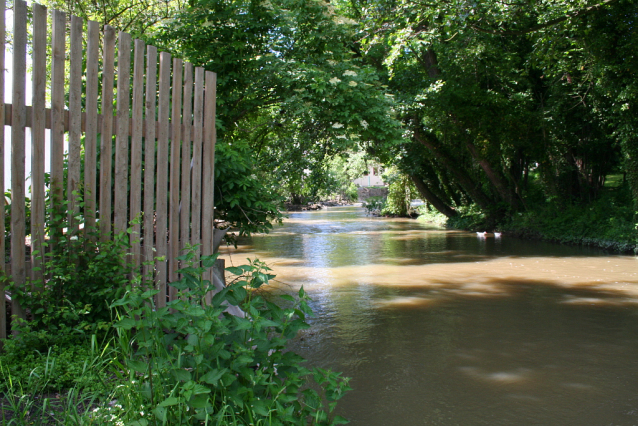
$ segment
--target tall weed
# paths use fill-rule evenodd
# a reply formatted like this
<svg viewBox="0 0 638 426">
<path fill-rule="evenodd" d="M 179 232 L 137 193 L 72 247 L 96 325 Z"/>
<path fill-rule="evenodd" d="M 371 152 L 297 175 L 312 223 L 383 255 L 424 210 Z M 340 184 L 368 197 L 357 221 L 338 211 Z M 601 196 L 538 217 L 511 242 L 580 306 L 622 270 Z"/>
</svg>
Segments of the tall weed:
<svg viewBox="0 0 638 426">
<path fill-rule="evenodd" d="M 286 350 L 286 344 L 301 329 L 309 327 L 304 318 L 311 313 L 306 293 L 301 288 L 297 298 L 281 296 L 291 306 L 283 308 L 265 298 L 255 291 L 274 277 L 263 263 L 258 261 L 230 270 L 242 276 L 214 295 L 210 304 L 205 303 L 205 295 L 214 288 L 204 277 L 205 272 L 213 266 L 216 256 L 203 257 L 200 265 L 194 262 L 192 253 L 179 259 L 190 265 L 180 270 L 181 279 L 171 285 L 177 289 L 179 298 L 162 308 L 156 307 L 153 300 L 158 291 L 152 288 L 134 287 L 112 305 L 118 310 L 117 337 L 122 356 L 116 372 L 120 384 L 114 396 L 122 407 L 121 420 L 128 425 L 219 424 L 256 425 L 328 425 L 346 423 L 345 419 L 332 415 L 337 402 L 348 389 L 348 380 L 335 373 L 320 369 L 310 370 L 302 365 L 303 357 Z M 231 315 L 225 312 L 229 305 L 238 306 L 245 312 L 245 317 Z"/>
</svg>

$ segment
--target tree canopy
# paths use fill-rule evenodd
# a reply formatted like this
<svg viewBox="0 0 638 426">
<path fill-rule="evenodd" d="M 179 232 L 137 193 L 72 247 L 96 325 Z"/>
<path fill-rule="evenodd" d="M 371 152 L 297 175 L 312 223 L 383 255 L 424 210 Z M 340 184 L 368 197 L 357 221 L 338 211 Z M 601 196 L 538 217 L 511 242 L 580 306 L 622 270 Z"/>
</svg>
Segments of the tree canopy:
<svg viewBox="0 0 638 426">
<path fill-rule="evenodd" d="M 107 21 L 116 22 L 159 47 L 218 74 L 218 103 L 217 208 L 220 215 L 249 232 L 266 230 L 278 216 L 278 204 L 282 198 L 317 194 L 334 184 L 336 175 L 344 175 L 344 158 L 373 158 L 408 176 L 429 204 L 451 218 L 466 206 L 475 206 L 486 215 L 488 226 L 540 202 L 585 203 L 597 199 L 610 173 L 622 173 L 638 211 L 638 151 L 635 104 L 638 88 L 637 30 L 638 6 L 631 0 L 488 0 L 479 2 L 468 0 L 337 0 L 329 3 L 322 0 L 201 0 L 140 3 L 110 0 L 104 3 L 80 2 L 72 8 L 89 15 L 103 13 Z"/>
</svg>

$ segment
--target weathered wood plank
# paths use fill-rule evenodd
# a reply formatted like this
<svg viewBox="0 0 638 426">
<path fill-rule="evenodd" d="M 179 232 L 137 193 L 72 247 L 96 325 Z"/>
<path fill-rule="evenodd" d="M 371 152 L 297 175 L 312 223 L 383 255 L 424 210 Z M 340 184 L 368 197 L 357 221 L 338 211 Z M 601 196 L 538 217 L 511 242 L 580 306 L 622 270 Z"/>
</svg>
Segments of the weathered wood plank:
<svg viewBox="0 0 638 426">
<path fill-rule="evenodd" d="M 0 0 L 0 70 L 5 70 L 5 40 L 6 26 L 5 22 L 6 6 L 6 0 Z M 5 263 L 5 249 L 6 245 L 5 236 L 5 212 L 3 207 L 0 211 L 0 267 L 2 267 L 3 275 L 7 274 Z M 2 197 L 2 204 L 4 205 L 5 182 L 4 177 L 5 145 L 4 130 L 0 134 L 0 193 Z M 0 349 L 2 349 L 2 342 L 7 336 L 6 303 L 0 303 Z M 5 123 L 4 90 L 5 81 L 4 72 L 0 72 L 0 123 Z M 0 281 L 0 300 L 4 301 L 6 296 L 4 280 Z"/>
<path fill-rule="evenodd" d="M 215 127 L 216 111 L 216 74 L 212 72 L 206 71 L 205 77 L 204 129 L 203 140 L 203 160 L 202 217 L 202 256 L 212 255 L 213 243 L 214 215 L 214 168 L 216 133 Z M 205 279 L 212 280 L 212 271 L 207 271 L 205 275 Z"/>
<path fill-rule="evenodd" d="M 84 181 L 85 225 L 86 238 L 92 239 L 94 234 L 95 229 L 97 186 L 96 182 L 97 156 L 98 112 L 98 74 L 99 36 L 99 24 L 94 21 L 89 21 L 87 25 L 87 49 L 86 72 L 86 99 L 85 103 L 86 113 L 86 119 L 82 121 L 86 123 L 84 147 L 85 154 Z"/>
<path fill-rule="evenodd" d="M 4 103 L 5 121 L 5 125 L 11 125 L 12 109 L 12 104 L 8 103 Z M 148 132 L 147 127 L 154 127 L 151 130 L 157 134 L 159 126 L 159 121 L 149 125 L 145 121 L 143 125 L 143 138 L 146 134 Z M 26 109 L 27 127 L 30 127 L 32 120 L 33 110 L 31 106 L 27 104 Z M 46 107 L 45 126 L 46 129 L 51 129 L 51 109 Z M 64 130 L 65 132 L 69 130 L 69 111 L 65 110 L 63 114 L 64 120 Z M 82 125 L 81 129 L 84 134 L 87 130 L 87 113 L 82 111 Z M 117 130 L 117 117 L 113 116 L 110 121 L 113 135 Z M 97 128 L 102 130 L 103 124 L 103 114 L 97 114 Z M 193 138 L 194 126 L 187 129 L 183 122 L 182 125 L 182 133 L 189 131 L 191 135 L 191 142 Z M 128 135 L 132 136 L 132 124 L 130 119 L 128 119 L 129 124 Z M 169 141 L 172 137 L 172 134 L 169 134 Z"/>
<path fill-rule="evenodd" d="M 31 235 L 32 243 L 31 262 L 33 266 L 32 279 L 36 282 L 42 283 L 43 276 L 42 263 L 45 222 L 45 183 L 44 179 L 45 171 L 45 121 L 46 107 L 45 103 L 46 79 L 47 10 L 44 6 L 34 3 L 33 10 L 32 95 L 31 148 Z"/>
<path fill-rule="evenodd" d="M 51 145 L 50 152 L 50 174 L 51 178 L 50 187 L 52 211 L 61 213 L 61 204 L 63 200 L 63 171 L 64 149 L 64 111 L 65 89 L 65 53 L 66 45 L 65 40 L 66 16 L 62 11 L 52 10 L 52 40 L 51 63 L 51 126 L 50 141 Z"/>
<path fill-rule="evenodd" d="M 77 193 L 80 188 L 80 177 L 82 106 L 82 80 L 83 42 L 82 38 L 83 20 L 76 16 L 71 16 L 70 45 L 70 63 L 69 86 L 69 122 L 68 145 L 67 187 L 68 211 L 68 232 L 76 235 L 78 227 L 75 218 L 79 212 L 79 204 L 77 200 Z"/>
<path fill-rule="evenodd" d="M 112 146 L 113 124 L 113 99 L 114 77 L 115 35 L 115 29 L 104 25 L 103 48 L 102 100 L 102 113 L 103 119 L 101 129 L 100 172 L 100 197 L 99 210 L 100 214 L 99 218 L 100 240 L 107 241 L 111 238 L 112 186 Z"/>
<path fill-rule="evenodd" d="M 183 113 L 183 120 L 184 124 L 182 136 L 182 150 L 181 179 L 180 222 L 180 250 L 184 249 L 186 244 L 190 243 L 190 207 L 191 199 L 190 195 L 191 187 L 191 145 L 190 141 L 191 137 L 190 132 L 193 120 L 192 114 L 193 90 L 193 65 L 189 63 L 185 63 L 184 70 Z"/>
<path fill-rule="evenodd" d="M 178 280 L 177 275 L 178 263 L 177 259 L 179 248 L 179 179 L 181 135 L 181 113 L 182 93 L 183 83 L 182 79 L 183 71 L 183 60 L 174 57 L 173 61 L 172 104 L 171 120 L 172 134 L 171 143 L 169 205 L 169 278 L 170 282 Z M 175 299 L 176 291 L 175 287 L 170 287 L 169 301 Z"/>
<path fill-rule="evenodd" d="M 156 237 L 157 275 L 159 292 L 157 302 L 158 308 L 166 305 L 167 259 L 167 212 L 169 157 L 168 145 L 169 135 L 170 82 L 171 66 L 171 54 L 164 52 L 160 52 L 159 102 L 158 120 L 160 124 L 158 133 L 157 148 L 157 178 L 156 201 Z"/>
<path fill-rule="evenodd" d="M 151 276 L 153 269 L 148 263 L 153 260 L 155 209 L 155 128 L 154 123 L 155 123 L 157 87 L 157 49 L 153 46 L 147 46 L 146 90 L 146 122 L 148 123 L 145 135 L 144 164 L 144 232 L 143 240 L 144 254 L 144 262 L 143 275 L 145 278 Z"/>
<path fill-rule="evenodd" d="M 128 207 L 127 199 L 128 193 L 128 181 L 129 139 L 128 134 L 130 103 L 130 94 L 131 36 L 123 32 L 119 32 L 118 41 L 118 64 L 116 108 L 117 120 L 114 186 L 114 232 L 117 234 L 126 232 L 128 221 L 127 211 Z"/>
<path fill-rule="evenodd" d="M 25 224 L 26 220 L 25 209 L 25 135 L 26 115 L 25 111 L 26 77 L 27 6 L 24 0 L 14 0 L 14 14 L 13 31 L 14 35 L 13 46 L 13 72 L 12 90 L 13 116 L 11 130 L 12 147 L 11 158 L 11 245 L 11 274 L 14 284 L 18 286 L 26 286 L 25 259 Z M 12 314 L 20 318 L 26 318 L 25 313 L 17 299 L 12 298 Z"/>
<path fill-rule="evenodd" d="M 203 127 L 204 86 L 204 69 L 198 66 L 195 70 L 194 112 L 193 115 L 194 126 L 193 137 L 193 150 L 192 173 L 191 209 L 192 213 L 191 226 L 191 244 L 198 247 L 196 249 L 197 254 L 201 253 L 201 222 L 202 214 L 201 210 L 202 166 L 202 149 Z"/>
<path fill-rule="evenodd" d="M 144 80 L 144 59 L 145 43 L 141 40 L 135 40 L 134 55 L 133 98 L 132 120 L 130 186 L 130 220 L 138 219 L 141 210 L 142 202 L 141 196 L 142 192 L 142 146 L 143 116 L 144 100 L 143 96 Z M 132 227 L 131 248 L 132 260 L 136 272 L 140 265 L 140 222 L 136 220 Z"/>
</svg>

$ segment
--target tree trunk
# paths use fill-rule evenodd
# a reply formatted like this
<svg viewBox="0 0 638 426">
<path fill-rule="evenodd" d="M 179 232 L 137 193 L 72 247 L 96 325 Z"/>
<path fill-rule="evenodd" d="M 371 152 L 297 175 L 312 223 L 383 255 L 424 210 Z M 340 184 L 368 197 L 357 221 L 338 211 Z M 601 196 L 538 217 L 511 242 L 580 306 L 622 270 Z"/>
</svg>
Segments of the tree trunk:
<svg viewBox="0 0 638 426">
<path fill-rule="evenodd" d="M 449 218 L 457 216 L 458 214 L 456 211 L 445 203 L 430 190 L 423 180 L 416 176 L 411 175 L 411 178 L 420 194 L 424 197 L 424 199 L 440 212 Z"/>
<path fill-rule="evenodd" d="M 512 209 L 517 210 L 519 206 L 518 200 L 515 192 L 506 183 L 505 179 L 501 175 L 491 164 L 487 159 L 481 156 L 473 142 L 468 138 L 466 138 L 466 146 L 472 157 L 478 163 L 485 173 L 489 181 L 495 188 L 501 199 L 510 205 Z"/>
<path fill-rule="evenodd" d="M 440 161 L 445 168 L 453 175 L 456 180 L 477 204 L 482 210 L 489 211 L 492 205 L 490 200 L 474 182 L 471 178 L 462 168 L 458 167 L 455 160 L 445 153 L 439 143 L 432 137 L 427 136 L 421 133 L 417 126 L 414 131 L 414 136 L 417 141 L 429 149 L 433 154 L 436 159 Z"/>
</svg>

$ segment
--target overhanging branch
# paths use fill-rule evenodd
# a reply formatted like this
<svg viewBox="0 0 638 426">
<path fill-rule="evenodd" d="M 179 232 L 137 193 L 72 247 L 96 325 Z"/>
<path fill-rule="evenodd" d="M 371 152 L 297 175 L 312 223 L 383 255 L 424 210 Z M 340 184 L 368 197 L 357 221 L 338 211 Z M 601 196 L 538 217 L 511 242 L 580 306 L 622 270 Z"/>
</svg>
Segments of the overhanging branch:
<svg viewBox="0 0 638 426">
<path fill-rule="evenodd" d="M 568 14 L 559 18 L 556 18 L 545 23 L 535 25 L 525 30 L 516 31 L 508 30 L 493 30 L 473 25 L 471 26 L 474 30 L 485 33 L 495 35 L 504 35 L 519 36 L 534 32 L 549 27 L 553 26 L 561 22 L 574 18 L 579 18 L 600 9 L 619 0 L 604 0 L 603 2 Z"/>
</svg>

